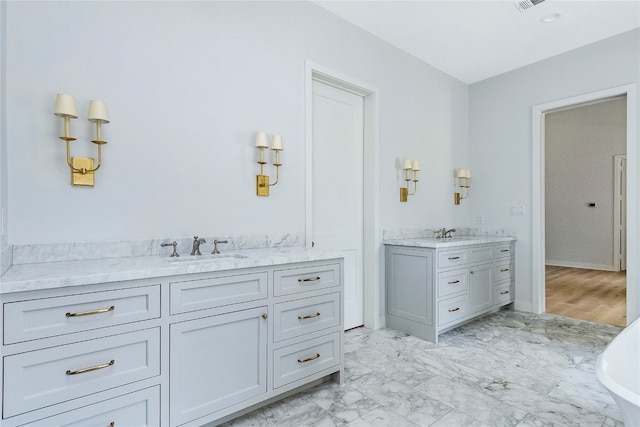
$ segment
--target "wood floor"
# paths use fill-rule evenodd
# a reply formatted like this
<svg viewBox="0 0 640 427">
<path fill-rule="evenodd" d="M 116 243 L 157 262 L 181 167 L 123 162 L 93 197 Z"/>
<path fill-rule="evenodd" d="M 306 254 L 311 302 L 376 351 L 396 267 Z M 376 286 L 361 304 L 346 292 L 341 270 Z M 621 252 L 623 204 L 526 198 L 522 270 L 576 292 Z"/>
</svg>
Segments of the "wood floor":
<svg viewBox="0 0 640 427">
<path fill-rule="evenodd" d="M 552 314 L 622 327 L 626 326 L 626 273 L 552 266 L 546 266 L 546 312 Z"/>
</svg>

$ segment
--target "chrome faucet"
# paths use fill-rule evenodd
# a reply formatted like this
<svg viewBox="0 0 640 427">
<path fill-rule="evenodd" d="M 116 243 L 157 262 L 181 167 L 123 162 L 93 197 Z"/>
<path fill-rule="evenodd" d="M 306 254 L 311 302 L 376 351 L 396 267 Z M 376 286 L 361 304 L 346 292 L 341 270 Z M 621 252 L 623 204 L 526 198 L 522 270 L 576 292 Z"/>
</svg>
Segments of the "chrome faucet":
<svg viewBox="0 0 640 427">
<path fill-rule="evenodd" d="M 224 240 L 218 241 L 220 240 L 214 240 L 214 249 L 212 253 L 213 254 L 220 254 L 220 252 L 217 247 L 218 244 L 221 243 L 225 244 L 228 243 L 228 240 Z"/>
<path fill-rule="evenodd" d="M 178 254 L 176 249 L 177 243 L 178 242 L 174 241 L 171 243 L 161 243 L 161 247 L 172 246 L 173 246 L 173 251 L 170 257 L 179 257 L 180 255 Z"/>
<path fill-rule="evenodd" d="M 191 255 L 201 255 L 200 249 L 199 248 L 201 243 L 206 243 L 205 239 L 203 238 L 198 238 L 198 236 L 194 236 L 193 249 L 192 247 Z"/>
<path fill-rule="evenodd" d="M 450 238 L 452 237 L 451 233 L 456 232 L 456 229 L 449 229 L 443 228 L 435 231 L 436 237 L 437 239 L 446 238 Z"/>
<path fill-rule="evenodd" d="M 452 237 L 451 233 L 454 232 L 456 232 L 456 229 L 449 229 L 444 231 L 443 236 L 445 238 L 450 238 Z"/>
</svg>

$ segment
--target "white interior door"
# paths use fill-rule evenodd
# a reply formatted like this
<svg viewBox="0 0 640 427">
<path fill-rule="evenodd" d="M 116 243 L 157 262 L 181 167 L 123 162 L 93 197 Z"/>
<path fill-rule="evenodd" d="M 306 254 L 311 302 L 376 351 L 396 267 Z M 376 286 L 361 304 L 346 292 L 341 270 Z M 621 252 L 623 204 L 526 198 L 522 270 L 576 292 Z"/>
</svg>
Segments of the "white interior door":
<svg viewBox="0 0 640 427">
<path fill-rule="evenodd" d="M 313 95 L 312 106 L 312 238 L 315 248 L 339 250 L 343 252 L 345 261 L 344 274 L 345 293 L 344 318 L 345 329 L 356 327 L 364 324 L 363 251 L 363 203 L 364 97 L 319 81 L 314 80 L 312 90 Z"/>
</svg>

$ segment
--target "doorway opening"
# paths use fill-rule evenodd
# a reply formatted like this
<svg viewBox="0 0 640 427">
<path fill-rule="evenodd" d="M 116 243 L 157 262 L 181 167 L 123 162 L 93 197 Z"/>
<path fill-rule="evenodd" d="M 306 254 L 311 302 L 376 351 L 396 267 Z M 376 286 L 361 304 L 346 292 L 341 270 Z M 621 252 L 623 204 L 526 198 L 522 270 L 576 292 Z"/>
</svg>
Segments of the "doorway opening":
<svg viewBox="0 0 640 427">
<path fill-rule="evenodd" d="M 625 184 L 626 172 L 623 160 L 626 156 L 626 95 L 622 95 L 546 112 L 544 120 L 545 133 L 545 218 L 546 312 L 553 314 L 617 326 L 626 326 L 626 273 L 619 268 L 624 262 L 626 229 L 623 214 L 626 210 Z"/>
<path fill-rule="evenodd" d="M 626 223 L 626 251 L 625 256 L 635 260 L 639 251 L 637 232 L 639 223 L 638 194 L 638 155 L 637 132 L 638 127 L 637 108 L 637 89 L 635 83 L 538 105 L 532 107 L 532 255 L 532 301 L 531 312 L 540 313 L 546 312 L 546 290 L 545 286 L 546 248 L 547 231 L 545 221 L 546 203 L 545 148 L 545 117 L 548 113 L 626 95 L 626 152 L 628 159 L 625 183 L 628 183 L 627 204 L 625 219 Z M 627 265 L 626 284 L 626 320 L 627 324 L 640 316 L 640 310 L 638 274 L 638 266 L 632 263 Z M 591 203 L 588 199 L 585 203 Z"/>
</svg>

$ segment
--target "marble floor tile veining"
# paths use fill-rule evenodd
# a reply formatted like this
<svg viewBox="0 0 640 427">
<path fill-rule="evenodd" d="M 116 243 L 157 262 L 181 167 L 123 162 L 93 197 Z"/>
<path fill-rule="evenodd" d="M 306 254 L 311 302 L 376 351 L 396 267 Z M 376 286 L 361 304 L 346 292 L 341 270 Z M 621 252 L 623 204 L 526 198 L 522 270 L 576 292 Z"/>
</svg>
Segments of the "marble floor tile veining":
<svg viewBox="0 0 640 427">
<path fill-rule="evenodd" d="M 341 386 L 331 382 L 324 383 L 228 422 L 224 426 L 276 426 L 280 427 L 369 426 L 431 426 L 438 427 L 461 426 L 578 426 L 609 427 L 622 426 L 621 416 L 612 398 L 596 379 L 594 368 L 596 357 L 619 332 L 621 328 L 550 315 L 539 315 L 502 310 L 441 335 L 439 344 L 434 344 L 391 329 L 373 331 L 362 327 L 345 332 L 345 384 Z"/>
</svg>

